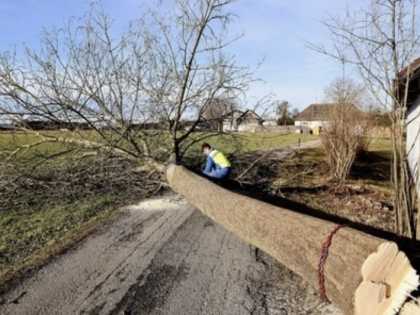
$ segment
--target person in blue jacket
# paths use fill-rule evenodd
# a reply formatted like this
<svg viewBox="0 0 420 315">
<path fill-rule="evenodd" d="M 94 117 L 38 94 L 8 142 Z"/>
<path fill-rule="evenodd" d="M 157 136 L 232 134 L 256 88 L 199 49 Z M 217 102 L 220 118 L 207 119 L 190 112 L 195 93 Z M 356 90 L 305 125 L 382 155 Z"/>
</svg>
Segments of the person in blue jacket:
<svg viewBox="0 0 420 315">
<path fill-rule="evenodd" d="M 203 174 L 210 178 L 219 179 L 225 179 L 229 176 L 231 169 L 231 164 L 224 154 L 221 152 L 212 148 L 208 143 L 202 143 L 202 151 L 205 156 L 207 156 L 206 164 L 203 170 Z"/>
</svg>

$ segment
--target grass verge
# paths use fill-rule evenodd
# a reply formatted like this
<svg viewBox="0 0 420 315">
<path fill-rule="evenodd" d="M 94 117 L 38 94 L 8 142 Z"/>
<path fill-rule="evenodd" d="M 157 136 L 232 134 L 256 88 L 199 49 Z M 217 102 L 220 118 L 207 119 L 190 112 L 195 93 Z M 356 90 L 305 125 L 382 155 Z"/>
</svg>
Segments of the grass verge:
<svg viewBox="0 0 420 315">
<path fill-rule="evenodd" d="M 95 231 L 97 227 L 117 216 L 119 212 L 112 202 L 112 198 L 101 198 L 94 200 L 85 200 L 72 205 L 64 205 L 47 208 L 43 211 L 29 211 L 25 213 L 12 211 L 6 214 L 0 215 L 0 228 L 3 232 L 0 238 L 0 293 L 3 293 L 23 277 L 47 263 L 53 257 L 63 253 Z"/>
</svg>

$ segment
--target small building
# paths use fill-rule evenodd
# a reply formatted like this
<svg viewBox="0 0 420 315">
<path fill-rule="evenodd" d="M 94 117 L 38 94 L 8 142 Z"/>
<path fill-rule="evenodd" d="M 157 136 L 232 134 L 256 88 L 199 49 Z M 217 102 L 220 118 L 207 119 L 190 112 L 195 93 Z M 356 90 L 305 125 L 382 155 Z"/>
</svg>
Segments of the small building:
<svg viewBox="0 0 420 315">
<path fill-rule="evenodd" d="M 238 131 L 238 128 L 239 118 L 243 113 L 243 111 L 237 110 L 233 110 L 233 111 L 223 119 L 223 131 Z"/>
<path fill-rule="evenodd" d="M 411 172 L 416 181 L 417 185 L 417 189 L 420 193 L 420 170 L 419 172 L 420 164 L 420 93 L 417 98 L 415 103 L 410 104 L 408 107 L 407 118 L 406 117 L 407 133 L 407 148 L 408 160 Z"/>
<path fill-rule="evenodd" d="M 406 147 L 408 162 L 411 174 L 416 182 L 417 191 L 420 193 L 420 123 L 420 58 L 417 58 L 410 66 L 410 73 L 411 73 L 409 82 L 407 99 L 406 120 Z M 400 82 L 406 82 L 406 75 L 408 67 L 400 71 Z M 399 90 L 401 91 L 405 91 L 404 85 L 402 85 Z"/>
<path fill-rule="evenodd" d="M 332 103 L 326 103 L 322 104 L 312 104 L 309 106 L 299 114 L 297 116 L 295 119 L 295 125 L 301 133 L 308 130 L 313 134 L 320 134 L 324 128 L 328 125 L 332 111 L 339 105 Z M 352 104 L 348 104 L 350 105 L 352 110 L 360 112 L 358 108 Z"/>
<path fill-rule="evenodd" d="M 10 131 L 15 129 L 15 126 L 13 124 L 6 122 L 0 122 L 0 131 Z"/>
<path fill-rule="evenodd" d="M 255 111 L 249 110 L 243 111 L 235 110 L 223 120 L 223 131 L 227 131 L 250 132 L 255 132 L 261 129 L 263 125 L 264 121 Z"/>
<path fill-rule="evenodd" d="M 14 123 L 13 116 L 9 115 L 4 115 L 6 116 L 0 115 L 0 131 L 11 131 L 16 129 L 16 127 Z"/>
<path fill-rule="evenodd" d="M 270 128 L 271 127 L 277 127 L 279 126 L 278 121 L 279 120 L 273 119 L 268 119 L 270 120 L 266 120 L 263 122 L 263 126 L 266 127 Z"/>
<path fill-rule="evenodd" d="M 92 127 L 87 123 L 68 121 L 61 121 L 39 120 L 32 120 L 26 119 L 28 120 L 22 120 L 17 123 L 17 126 L 27 128 L 33 130 L 77 130 L 75 129 L 82 130 L 86 130 Z"/>
<path fill-rule="evenodd" d="M 317 133 L 321 129 L 328 123 L 329 118 L 329 114 L 332 104 L 312 104 L 304 110 L 295 118 L 295 126 L 301 128 L 301 130 L 309 130 L 313 133 Z"/>
</svg>

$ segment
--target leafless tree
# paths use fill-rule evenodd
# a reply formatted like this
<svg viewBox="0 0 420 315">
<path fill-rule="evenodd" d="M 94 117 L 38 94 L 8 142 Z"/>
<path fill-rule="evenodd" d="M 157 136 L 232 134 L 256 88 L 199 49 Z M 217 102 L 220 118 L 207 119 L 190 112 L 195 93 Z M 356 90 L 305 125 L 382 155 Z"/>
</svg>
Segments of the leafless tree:
<svg viewBox="0 0 420 315">
<path fill-rule="evenodd" d="M 286 125 L 289 123 L 290 119 L 289 107 L 290 105 L 288 101 L 281 101 L 277 103 L 276 113 L 277 119 L 277 121 L 279 125 Z"/>
<path fill-rule="evenodd" d="M 171 149 L 175 159 L 179 161 L 190 146 L 209 134 L 198 137 L 189 137 L 205 119 L 204 114 L 214 104 L 216 99 L 224 99 L 228 94 L 230 98 L 241 93 L 246 89 L 251 80 L 248 69 L 237 65 L 234 58 L 224 53 L 225 48 L 238 38 L 229 38 L 228 26 L 234 16 L 225 10 L 235 0 L 176 0 L 177 8 L 175 16 L 171 11 L 170 17 L 153 12 L 139 24 L 140 32 L 144 34 L 145 40 L 151 44 L 152 63 L 154 64 L 147 76 L 148 80 L 144 83 L 145 89 L 149 96 L 154 99 L 153 106 L 167 124 L 171 139 Z M 141 31 L 150 28 L 149 24 L 155 26 L 160 30 L 154 33 Z M 184 120 L 192 122 L 186 128 L 182 128 Z"/>
<path fill-rule="evenodd" d="M 294 120 L 299 114 L 300 113 L 298 108 L 293 108 L 292 113 L 291 111 L 291 116 Z"/>
<path fill-rule="evenodd" d="M 357 83 L 349 78 L 337 78 L 330 83 L 326 88 L 324 92 L 327 102 L 330 102 L 340 104 L 351 104 L 356 105 L 359 109 L 364 102 L 364 98 L 366 97 L 365 89 L 362 85 Z"/>
<path fill-rule="evenodd" d="M 236 38 L 229 38 L 227 28 L 233 17 L 226 9 L 234 0 L 174 0 L 171 15 L 162 14 L 152 9 L 143 17 L 133 23 L 128 31 L 119 36 L 113 35 L 112 20 L 95 6 L 82 20 L 72 20 L 63 28 L 57 31 L 44 32 L 39 50 L 27 48 L 23 58 L 14 53 L 3 53 L 0 57 L 0 115 L 15 122 L 19 130 L 36 135 L 36 140 L 9 153 L 8 160 L 23 150 L 28 150 L 47 143 L 59 143 L 74 146 L 85 155 L 101 152 L 113 152 L 137 163 L 161 170 L 172 153 L 178 162 L 190 146 L 203 137 L 190 137 L 204 119 L 203 114 L 213 100 L 227 94 L 234 95 L 242 92 L 250 81 L 248 69 L 237 65 L 234 58 L 224 54 L 225 48 Z M 27 121 L 49 122 L 70 130 L 65 135 L 36 129 Z"/>
<path fill-rule="evenodd" d="M 238 109 L 238 107 L 235 103 L 233 99 L 227 97 L 219 98 L 214 98 L 205 109 L 202 116 L 206 122 L 210 125 L 212 129 L 221 132 L 223 131 L 223 124 L 224 120 L 232 116 L 234 111 Z"/>
<path fill-rule="evenodd" d="M 334 58 L 339 61 L 356 66 L 367 87 L 378 103 L 390 111 L 393 152 L 392 173 L 392 181 L 394 189 L 394 205 L 396 216 L 396 232 L 407 236 L 414 237 L 416 232 L 416 224 L 415 207 L 411 176 L 408 169 L 404 135 L 408 85 L 411 75 L 411 63 L 419 52 L 419 36 L 417 28 L 418 4 L 416 0 L 372 0 L 369 8 L 354 12 L 347 12 L 344 18 L 332 17 L 324 23 L 331 34 L 332 46 L 328 47 L 321 45 L 309 45 L 317 51 Z"/>
<path fill-rule="evenodd" d="M 367 147 L 368 133 L 371 126 L 369 116 L 356 107 L 361 101 L 364 89 L 351 80 L 347 79 L 337 79 L 330 84 L 326 90 L 326 98 L 330 105 L 323 105 L 328 107 L 328 124 L 324 127 L 321 135 L 321 139 L 327 162 L 329 166 L 331 178 L 338 183 L 341 188 L 349 174 L 354 161 L 359 152 Z"/>
<path fill-rule="evenodd" d="M 18 148 L 9 155 L 10 160 L 22 150 L 29 150 L 48 143 L 57 143 L 78 147 L 77 151 L 87 154 L 94 154 L 111 151 L 133 161 L 152 163 L 158 165 L 148 143 L 149 137 L 142 128 L 131 128 L 136 124 L 150 122 L 150 113 L 145 110 L 148 100 L 144 96 L 141 84 L 147 68 L 145 57 L 148 46 L 135 40 L 132 34 L 125 34 L 118 38 L 113 38 L 111 29 L 112 23 L 106 15 L 94 8 L 82 21 L 71 21 L 61 30 L 44 33 L 39 51 L 27 48 L 23 58 L 5 53 L 0 56 L 0 93 L 1 101 L 0 114 L 12 120 L 19 130 L 36 136 L 34 142 Z M 73 130 L 66 133 L 54 133 L 33 129 L 33 122 L 42 122 L 44 125 L 54 123 L 58 126 L 74 126 Z"/>
</svg>

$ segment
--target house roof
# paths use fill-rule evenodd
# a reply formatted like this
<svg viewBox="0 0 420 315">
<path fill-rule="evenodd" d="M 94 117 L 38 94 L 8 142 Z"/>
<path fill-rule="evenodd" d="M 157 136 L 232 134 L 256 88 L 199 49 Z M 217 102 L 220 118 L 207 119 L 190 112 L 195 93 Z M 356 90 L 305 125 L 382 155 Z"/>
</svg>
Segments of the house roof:
<svg viewBox="0 0 420 315">
<path fill-rule="evenodd" d="M 13 129 L 14 127 L 14 125 L 13 124 L 5 123 L 1 123 L 0 121 L 0 129 Z"/>
<path fill-rule="evenodd" d="M 409 69 L 410 71 L 411 76 L 412 76 L 417 73 L 420 68 L 420 57 L 416 59 L 407 66 L 400 71 L 398 75 L 400 80 L 406 78 L 407 74 Z"/>
<path fill-rule="evenodd" d="M 409 80 L 409 84 L 407 101 L 407 105 L 408 109 L 413 105 L 415 100 L 420 93 L 419 85 L 415 84 L 411 84 L 415 81 L 418 81 L 420 74 L 420 58 L 417 58 L 407 66 L 400 71 L 398 75 L 399 87 L 399 93 L 398 97 L 400 100 L 404 98 L 405 92 L 405 87 L 408 73 L 410 75 Z"/>
<path fill-rule="evenodd" d="M 259 121 L 263 121 L 265 120 L 254 111 L 252 110 L 247 110 L 242 113 L 242 115 L 237 119 L 241 120 L 249 118 L 253 118 Z"/>
<path fill-rule="evenodd" d="M 333 109 L 339 105 L 332 103 L 325 103 L 321 104 L 312 104 L 310 105 L 296 117 L 295 121 L 325 121 L 329 120 L 329 115 L 332 109 Z M 357 107 L 352 104 L 348 104 L 356 110 L 358 110 Z"/>
<path fill-rule="evenodd" d="M 225 116 L 224 119 L 229 120 L 233 119 L 232 118 L 239 121 L 243 121 L 249 119 L 254 119 L 260 122 L 264 122 L 264 119 L 254 111 L 253 110 L 249 110 L 241 111 L 243 110 L 234 109 Z"/>
</svg>

